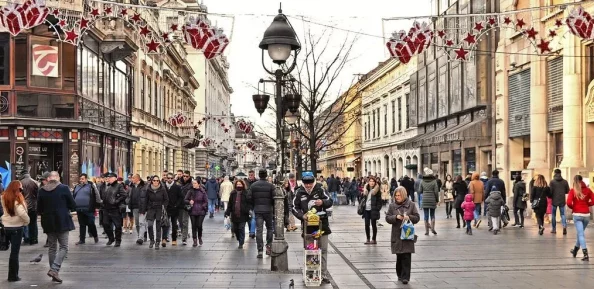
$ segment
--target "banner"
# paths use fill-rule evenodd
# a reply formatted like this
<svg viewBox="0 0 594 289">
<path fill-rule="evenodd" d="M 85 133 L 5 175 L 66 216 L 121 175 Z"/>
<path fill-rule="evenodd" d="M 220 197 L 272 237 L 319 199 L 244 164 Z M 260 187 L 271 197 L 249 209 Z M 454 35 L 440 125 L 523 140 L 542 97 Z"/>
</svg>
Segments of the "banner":
<svg viewBox="0 0 594 289">
<path fill-rule="evenodd" d="M 59 54 L 58 47 L 54 46 L 46 45 L 32 44 L 32 75 L 50 77 L 59 77 L 59 72 L 58 68 Z"/>
</svg>

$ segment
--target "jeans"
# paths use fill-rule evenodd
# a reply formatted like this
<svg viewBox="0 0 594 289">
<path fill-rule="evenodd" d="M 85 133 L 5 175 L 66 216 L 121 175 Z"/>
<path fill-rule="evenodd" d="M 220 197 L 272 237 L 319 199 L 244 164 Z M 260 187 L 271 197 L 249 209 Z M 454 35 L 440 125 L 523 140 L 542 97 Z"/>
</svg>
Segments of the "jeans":
<svg viewBox="0 0 594 289">
<path fill-rule="evenodd" d="M 178 219 L 181 226 L 182 241 L 186 241 L 188 237 L 188 228 L 189 216 L 188 212 L 183 209 L 180 209 L 178 215 Z"/>
<path fill-rule="evenodd" d="M 445 202 L 446 208 L 446 215 L 449 216 L 450 216 L 453 208 L 453 204 L 455 203 L 452 202 Z"/>
<path fill-rule="evenodd" d="M 122 216 L 119 210 L 109 211 L 104 210 L 103 215 L 102 223 L 103 223 L 104 230 L 109 240 L 110 241 L 114 241 L 121 242 L 122 230 Z M 114 234 L 114 228 L 115 230 L 115 237 Z"/>
<path fill-rule="evenodd" d="M 366 210 L 364 211 L 365 229 L 366 237 L 368 241 L 370 240 L 376 241 L 377 231 L 377 220 L 375 220 L 371 219 L 371 210 Z M 371 240 L 370 238 L 370 224 L 373 232 L 373 237 Z"/>
<path fill-rule="evenodd" d="M 429 221 L 429 217 L 431 220 L 435 220 L 435 208 L 423 208 L 424 214 L 424 221 Z"/>
<path fill-rule="evenodd" d="M 146 215 L 144 214 L 140 215 L 139 209 L 134 209 L 132 210 L 136 228 L 137 235 L 137 239 L 143 239 L 146 232 Z"/>
<path fill-rule="evenodd" d="M 159 209 L 149 209 L 146 215 L 146 219 L 147 223 L 149 239 L 152 241 L 157 240 L 157 242 L 165 238 L 166 237 L 166 233 L 162 232 L 162 226 L 161 222 L 162 212 L 161 208 L 157 208 Z M 156 236 L 154 235 L 155 233 L 153 229 L 153 225 L 157 226 L 156 227 Z"/>
<path fill-rule="evenodd" d="M 264 246 L 263 241 L 263 227 L 265 222 L 267 231 L 266 236 L 266 244 L 267 246 L 271 244 L 273 239 L 273 233 L 274 229 L 272 219 L 272 213 L 255 213 L 256 219 L 256 234 L 257 248 L 259 252 L 262 251 Z"/>
<path fill-rule="evenodd" d="M 411 264 L 412 258 L 412 254 L 410 253 L 399 253 L 401 254 L 396 254 L 396 269 L 397 277 L 401 280 L 410 280 Z"/>
<path fill-rule="evenodd" d="M 515 224 L 517 224 L 523 226 L 524 226 L 524 213 L 525 209 L 514 208 L 514 214 Z"/>
<path fill-rule="evenodd" d="M 577 238 L 576 242 L 575 247 L 581 247 L 581 249 L 587 249 L 586 244 L 586 240 L 584 234 L 586 228 L 589 222 L 589 217 L 585 217 L 573 215 L 574 224 L 576 229 Z"/>
<path fill-rule="evenodd" d="M 168 218 L 170 219 L 171 227 L 171 237 L 172 241 L 177 241 L 178 231 L 178 216 L 179 210 L 175 209 L 176 210 L 170 211 L 168 209 Z M 168 235 L 169 231 L 168 229 L 167 231 L 163 232 L 164 236 L 163 239 L 168 239 Z"/>
<path fill-rule="evenodd" d="M 202 215 L 200 216 L 190 216 L 192 227 L 192 237 L 193 239 L 202 238 L 203 228 L 203 222 L 206 216 Z"/>
<path fill-rule="evenodd" d="M 244 244 L 245 238 L 245 230 L 246 222 L 233 222 L 233 227 L 235 230 L 235 236 L 240 246 L 241 246 Z"/>
<path fill-rule="evenodd" d="M 92 212 L 87 209 L 79 209 L 75 212 L 77 212 L 77 216 L 79 224 L 79 243 L 85 243 L 85 239 L 87 232 L 87 226 L 89 232 L 92 237 L 98 237 L 95 222 L 94 212 Z"/>
<path fill-rule="evenodd" d="M 256 233 L 256 216 L 253 212 L 252 214 L 252 218 L 249 224 L 248 223 L 249 229 L 249 234 L 251 235 L 255 235 Z"/>
<path fill-rule="evenodd" d="M 64 232 L 56 233 L 47 233 L 49 246 L 48 251 L 48 255 L 50 267 L 52 271 L 59 272 L 64 259 L 65 259 L 68 252 L 68 248 L 69 230 Z M 58 248 L 58 243 L 59 245 L 59 251 Z"/>
<path fill-rule="evenodd" d="M 210 199 L 209 197 L 208 202 L 208 207 L 209 213 L 213 214 L 214 213 L 217 200 L 218 199 Z"/>
<path fill-rule="evenodd" d="M 466 232 L 472 233 L 472 228 L 471 224 L 472 222 L 473 221 L 469 220 L 464 222 L 466 222 Z"/>
<path fill-rule="evenodd" d="M 552 206 L 552 229 L 555 230 L 556 230 L 556 217 L 557 207 L 560 211 L 561 219 L 563 228 L 566 228 L 567 226 L 567 222 L 565 212 L 565 206 Z"/>
<path fill-rule="evenodd" d="M 422 193 L 420 194 L 418 194 L 418 198 L 419 202 L 418 203 L 419 207 L 422 207 L 422 203 L 423 195 Z"/>
<path fill-rule="evenodd" d="M 38 240 L 38 228 L 37 217 L 38 219 L 37 211 L 33 210 L 29 210 L 28 213 L 30 220 L 28 227 L 28 236 L 27 236 L 30 242 L 30 243 L 37 242 Z"/>
<path fill-rule="evenodd" d="M 8 271 L 8 280 L 16 280 L 19 274 L 19 256 L 21 244 L 21 240 L 23 237 L 23 227 L 5 227 L 5 230 L 7 239 L 10 243 L 10 253 Z"/>
<path fill-rule="evenodd" d="M 336 192 L 331 192 L 333 203 L 334 204 L 338 204 L 337 192 L 335 191 Z"/>
<path fill-rule="evenodd" d="M 474 220 L 475 225 L 480 219 L 481 215 L 481 203 L 475 203 Z M 487 211 L 485 208 L 485 212 Z"/>
</svg>

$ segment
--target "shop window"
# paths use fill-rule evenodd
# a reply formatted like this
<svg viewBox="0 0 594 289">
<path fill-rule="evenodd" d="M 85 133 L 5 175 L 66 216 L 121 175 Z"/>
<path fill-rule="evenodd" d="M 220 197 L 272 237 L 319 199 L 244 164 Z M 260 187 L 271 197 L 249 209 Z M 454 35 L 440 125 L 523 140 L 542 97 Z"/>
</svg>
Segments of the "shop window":
<svg viewBox="0 0 594 289">
<path fill-rule="evenodd" d="M 422 164 L 424 167 L 428 167 L 430 164 L 430 154 L 426 153 L 427 154 L 422 154 Z"/>
<path fill-rule="evenodd" d="M 62 49 L 59 41 L 53 38 L 36 37 L 32 36 L 30 38 L 29 58 L 23 58 L 26 59 L 30 59 L 29 63 L 31 63 L 30 80 L 29 85 L 33 87 L 52 88 L 57 89 L 62 88 L 62 78 L 60 72 L 60 65 L 63 65 L 60 50 Z"/>
<path fill-rule="evenodd" d="M 434 164 L 438 164 L 438 153 L 431 153 L 431 162 L 432 166 Z"/>
<path fill-rule="evenodd" d="M 0 179 L 5 186 L 11 182 L 12 176 L 6 174 L 1 172 L 6 172 L 10 171 L 11 168 L 9 167 L 11 162 L 10 158 L 11 148 L 10 143 L 8 142 L 0 142 Z"/>
<path fill-rule="evenodd" d="M 462 163 L 461 150 L 459 149 L 453 151 L 453 159 L 452 166 L 453 164 L 452 170 L 453 168 L 453 174 L 452 174 L 454 177 L 460 175 L 462 175 Z"/>
<path fill-rule="evenodd" d="M 62 47 L 62 60 L 63 58 L 62 65 L 63 85 L 63 89 L 68 90 L 74 90 L 75 86 L 76 64 L 76 46 L 67 44 L 63 44 Z"/>
<path fill-rule="evenodd" d="M 46 94 L 33 93 L 19 92 L 17 95 L 17 115 L 27 117 L 49 118 L 60 119 L 73 119 L 75 114 L 74 105 L 75 97 L 66 95 Z"/>
<path fill-rule="evenodd" d="M 27 86 L 27 65 L 28 61 L 15 61 L 15 86 Z M 19 37 L 14 39 L 15 45 L 15 52 L 14 50 L 15 59 L 26 60 L 28 59 L 27 54 L 28 49 L 28 45 L 26 36 L 24 37 Z"/>
<path fill-rule="evenodd" d="M 477 171 L 476 168 L 476 150 L 473 148 L 469 149 L 465 149 L 465 155 L 467 172 L 468 174 L 472 174 L 472 173 Z"/>
<path fill-rule="evenodd" d="M 0 33 L 0 85 L 9 85 L 10 83 L 10 39 L 9 35 L 6 33 Z"/>
<path fill-rule="evenodd" d="M 554 147 L 555 155 L 555 166 L 556 168 L 560 167 L 560 165 L 563 159 L 563 132 L 558 132 L 560 133 L 554 133 L 553 136 L 555 144 L 555 149 Z"/>
</svg>

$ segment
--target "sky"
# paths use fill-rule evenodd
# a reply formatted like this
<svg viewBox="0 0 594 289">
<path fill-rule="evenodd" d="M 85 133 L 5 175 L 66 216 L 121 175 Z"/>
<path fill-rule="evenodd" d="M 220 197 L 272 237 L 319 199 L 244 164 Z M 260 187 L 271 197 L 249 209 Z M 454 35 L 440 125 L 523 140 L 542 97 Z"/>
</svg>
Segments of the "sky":
<svg viewBox="0 0 594 289">
<path fill-rule="evenodd" d="M 355 74 L 365 74 L 389 57 L 382 34 L 388 39 L 392 32 L 403 29 L 409 30 L 412 20 L 384 21 L 381 18 L 408 16 L 430 15 L 430 0 L 416 0 L 414 6 L 405 0 L 369 0 L 363 1 L 317 0 L 286 0 L 282 2 L 283 13 L 289 16 L 289 19 L 302 43 L 304 42 L 304 32 L 309 30 L 313 35 L 330 34 L 330 49 L 336 49 L 348 37 L 358 37 L 352 51 L 352 61 L 343 69 L 333 93 L 337 95 L 346 90 L 355 78 Z M 261 116 L 257 113 L 252 100 L 252 95 L 256 93 L 256 87 L 259 79 L 269 77 L 262 66 L 261 51 L 258 47 L 264 32 L 278 12 L 280 0 L 257 0 L 253 1 L 237 0 L 204 0 L 209 12 L 233 15 L 232 17 L 209 15 L 212 23 L 224 28 L 231 41 L 225 52 L 230 64 L 229 79 L 234 91 L 231 97 L 232 111 L 235 115 L 249 119 L 261 128 L 268 128 L 274 119 L 272 114 L 265 113 Z M 269 68 L 273 66 L 266 53 L 265 60 Z M 343 30 L 365 33 L 370 35 L 363 35 Z M 267 87 L 267 92 L 272 92 L 274 87 Z M 328 58 L 336 54 L 329 53 Z M 339 28 L 327 27 L 334 26 Z"/>
</svg>

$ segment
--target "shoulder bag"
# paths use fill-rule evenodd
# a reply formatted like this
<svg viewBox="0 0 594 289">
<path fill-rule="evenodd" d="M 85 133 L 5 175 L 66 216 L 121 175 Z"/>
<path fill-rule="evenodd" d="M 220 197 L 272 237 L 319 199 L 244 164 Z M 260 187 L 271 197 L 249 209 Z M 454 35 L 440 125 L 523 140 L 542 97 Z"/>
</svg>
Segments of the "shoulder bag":
<svg viewBox="0 0 594 289">
<path fill-rule="evenodd" d="M 10 247 L 10 242 L 8 241 L 8 237 L 6 233 L 5 227 L 1 224 L 0 225 L 0 251 L 7 251 Z"/>
<path fill-rule="evenodd" d="M 362 198 L 359 204 L 358 208 L 357 213 L 362 216 L 364 213 L 366 207 L 366 203 L 367 197 L 363 198 Z"/>
</svg>

